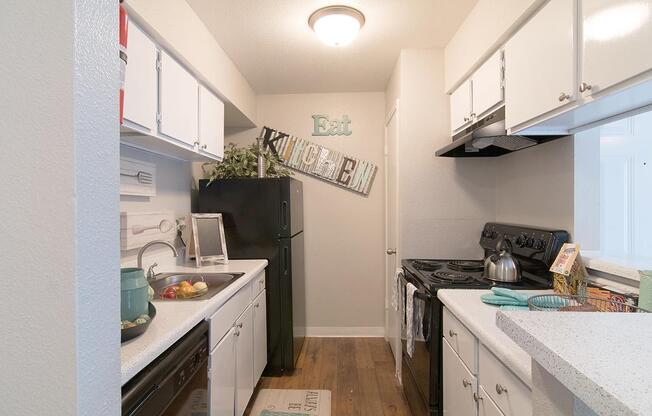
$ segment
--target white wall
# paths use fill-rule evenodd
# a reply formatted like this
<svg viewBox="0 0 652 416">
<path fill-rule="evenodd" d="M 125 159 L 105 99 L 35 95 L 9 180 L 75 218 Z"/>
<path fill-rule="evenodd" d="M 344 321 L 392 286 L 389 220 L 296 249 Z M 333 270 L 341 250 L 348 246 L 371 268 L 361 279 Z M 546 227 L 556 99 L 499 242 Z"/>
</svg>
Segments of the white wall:
<svg viewBox="0 0 652 416">
<path fill-rule="evenodd" d="M 467 77 L 487 58 L 504 43 L 515 30 L 539 7 L 547 0 L 479 0 L 475 6 L 460 26 L 445 48 L 445 91 L 450 92 Z"/>
<path fill-rule="evenodd" d="M 4 135 L 0 154 L 3 230 L 0 248 L 6 291 L 0 305 L 0 314 L 3 318 L 0 347 L 0 397 L 3 415 L 114 415 L 120 412 L 119 306 L 118 169 L 118 94 L 117 3 L 96 0 L 47 2 L 22 0 L 5 2 L 0 5 L 0 54 L 5 57 L 0 68 L 0 127 Z"/>
<path fill-rule="evenodd" d="M 248 82 L 240 72 L 187 2 L 183 0 L 127 0 L 131 13 L 136 15 L 155 31 L 158 38 L 167 47 L 174 51 L 183 62 L 198 72 L 199 77 L 223 96 L 227 101 L 225 108 L 226 124 L 232 126 L 252 126 L 251 121 L 255 123 L 256 105 L 256 95 Z"/>
<path fill-rule="evenodd" d="M 383 165 L 385 101 L 384 93 L 299 94 L 295 95 L 263 95 L 258 97 L 258 119 L 261 126 L 266 125 L 363 159 L 372 161 L 379 166 L 370 194 L 366 197 L 297 172 L 294 176 L 303 182 L 304 192 L 307 329 L 309 335 L 382 335 L 384 324 L 384 169 Z M 313 126 L 312 114 L 326 114 L 333 117 L 350 116 L 352 132 L 351 136 L 311 137 Z M 251 144 L 259 134 L 258 129 L 231 135 L 230 140 L 242 144 Z"/>
<path fill-rule="evenodd" d="M 504 222 L 564 229 L 572 234 L 574 229 L 574 144 L 571 136 L 502 156 L 496 159 L 497 164 L 496 181 L 496 221 Z"/>
<path fill-rule="evenodd" d="M 450 142 L 449 111 L 449 100 L 444 91 L 444 51 L 439 49 L 422 50 L 402 50 L 397 68 L 388 85 L 388 96 L 400 95 L 399 172 L 399 246 L 401 258 L 477 258 L 482 254 L 477 242 L 484 223 L 495 219 L 494 172 L 493 160 L 436 158 L 434 154 L 436 149 Z M 397 78 L 400 86 L 397 94 Z"/>
</svg>

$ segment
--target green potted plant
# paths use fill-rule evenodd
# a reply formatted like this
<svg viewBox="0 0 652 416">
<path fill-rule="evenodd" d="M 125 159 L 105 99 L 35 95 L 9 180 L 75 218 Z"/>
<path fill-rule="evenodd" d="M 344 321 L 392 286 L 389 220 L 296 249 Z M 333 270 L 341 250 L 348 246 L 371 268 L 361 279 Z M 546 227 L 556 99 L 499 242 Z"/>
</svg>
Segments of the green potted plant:
<svg viewBox="0 0 652 416">
<path fill-rule="evenodd" d="M 233 143 L 229 143 L 226 147 L 224 153 L 224 158 L 222 162 L 209 162 L 202 165 L 205 177 L 209 180 L 209 184 L 216 180 L 221 179 L 238 178 L 249 177 L 253 178 L 258 177 L 258 164 L 259 156 L 262 156 L 265 162 L 264 176 L 273 178 L 278 177 L 291 176 L 292 172 L 282 164 L 278 156 L 267 149 L 261 149 L 257 142 L 245 147 L 239 147 Z"/>
</svg>

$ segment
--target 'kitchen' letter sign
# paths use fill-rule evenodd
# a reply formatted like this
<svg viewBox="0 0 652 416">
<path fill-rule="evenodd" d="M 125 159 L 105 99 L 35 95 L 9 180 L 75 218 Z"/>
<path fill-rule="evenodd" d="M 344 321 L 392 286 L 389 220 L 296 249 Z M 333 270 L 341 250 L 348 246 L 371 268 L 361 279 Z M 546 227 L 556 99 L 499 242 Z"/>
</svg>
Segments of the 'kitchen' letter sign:
<svg viewBox="0 0 652 416">
<path fill-rule="evenodd" d="M 265 126 L 260 133 L 263 140 L 263 146 L 279 157 L 282 164 L 290 168 L 365 195 L 368 195 L 378 167 L 373 163 L 361 160 L 324 147 L 314 143 Z"/>
</svg>

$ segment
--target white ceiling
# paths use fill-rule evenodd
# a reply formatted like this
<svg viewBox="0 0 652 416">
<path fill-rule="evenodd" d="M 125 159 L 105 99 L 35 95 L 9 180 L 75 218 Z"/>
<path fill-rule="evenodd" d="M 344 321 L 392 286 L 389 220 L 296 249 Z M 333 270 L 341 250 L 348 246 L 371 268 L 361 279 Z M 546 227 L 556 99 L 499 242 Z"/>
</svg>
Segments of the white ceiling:
<svg viewBox="0 0 652 416">
<path fill-rule="evenodd" d="M 246 0 L 187 0 L 258 94 L 333 92 L 384 91 L 401 49 L 406 48 L 444 47 L 477 0 Z M 351 45 L 341 48 L 328 47 L 320 42 L 307 24 L 308 17 L 315 9 L 332 4 L 345 4 L 353 6 L 365 14 L 366 22 L 358 37 Z"/>
</svg>

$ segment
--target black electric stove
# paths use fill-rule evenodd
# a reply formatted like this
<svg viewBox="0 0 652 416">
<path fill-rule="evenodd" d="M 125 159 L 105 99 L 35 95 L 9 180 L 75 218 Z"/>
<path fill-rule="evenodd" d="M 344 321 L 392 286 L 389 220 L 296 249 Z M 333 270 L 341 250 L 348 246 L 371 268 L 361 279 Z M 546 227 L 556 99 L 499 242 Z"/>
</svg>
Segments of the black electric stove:
<svg viewBox="0 0 652 416">
<path fill-rule="evenodd" d="M 443 416 L 442 395 L 442 305 L 435 292 L 440 289 L 487 289 L 496 286 L 517 290 L 538 290 L 551 288 L 553 279 L 549 269 L 563 244 L 568 241 L 569 236 L 566 231 L 496 223 L 487 223 L 482 231 L 479 244 L 484 250 L 484 258 L 494 253 L 500 240 L 508 240 L 512 246 L 512 254 L 521 266 L 521 281 L 511 283 L 491 281 L 484 276 L 484 259 L 473 260 L 445 259 L 405 259 L 401 261 L 403 272 L 400 279 L 402 305 L 401 336 L 403 345 L 402 370 L 402 380 L 405 394 L 414 416 Z M 415 337 L 413 356 L 407 355 L 406 338 L 407 318 L 424 325 L 420 332 L 423 337 Z M 406 287 L 409 282 L 417 288 L 414 297 L 414 313 L 419 313 L 418 319 L 406 316 L 405 297 Z"/>
</svg>

